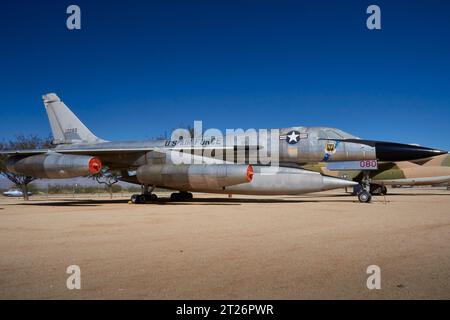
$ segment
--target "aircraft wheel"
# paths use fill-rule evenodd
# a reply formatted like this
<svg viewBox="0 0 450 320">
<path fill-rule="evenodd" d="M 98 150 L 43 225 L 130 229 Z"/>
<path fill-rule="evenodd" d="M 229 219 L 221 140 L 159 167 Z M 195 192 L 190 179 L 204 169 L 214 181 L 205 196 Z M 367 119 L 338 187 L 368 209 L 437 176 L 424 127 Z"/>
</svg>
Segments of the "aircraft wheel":
<svg viewBox="0 0 450 320">
<path fill-rule="evenodd" d="M 138 196 L 139 202 L 139 203 L 143 204 L 146 203 L 147 199 L 147 196 L 144 194 L 142 194 Z"/>
<path fill-rule="evenodd" d="M 146 194 L 144 195 L 146 203 L 148 201 L 156 201 L 158 198 L 156 194 L 150 193 L 152 194 Z"/>
<path fill-rule="evenodd" d="M 193 198 L 193 194 L 189 192 L 183 192 L 182 195 L 184 200 L 192 200 Z"/>
<path fill-rule="evenodd" d="M 366 191 L 363 191 L 358 194 L 358 200 L 362 203 L 368 203 L 370 202 L 372 197 L 370 193 Z"/>
<path fill-rule="evenodd" d="M 134 204 L 139 204 L 140 202 L 140 195 L 136 194 L 133 194 L 131 197 L 131 202 Z"/>
<path fill-rule="evenodd" d="M 172 193 L 170 196 L 170 200 L 173 201 L 179 201 L 180 199 L 179 193 Z"/>
</svg>

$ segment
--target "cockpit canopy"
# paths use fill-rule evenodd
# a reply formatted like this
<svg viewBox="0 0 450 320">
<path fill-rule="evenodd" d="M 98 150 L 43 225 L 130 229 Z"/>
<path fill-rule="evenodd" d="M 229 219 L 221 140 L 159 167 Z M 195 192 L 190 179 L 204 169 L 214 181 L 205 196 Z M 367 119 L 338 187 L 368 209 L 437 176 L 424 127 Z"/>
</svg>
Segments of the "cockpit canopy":
<svg viewBox="0 0 450 320">
<path fill-rule="evenodd" d="M 336 128 L 319 128 L 318 135 L 319 138 L 324 139 L 357 139 L 359 138 L 355 136 Z"/>
</svg>

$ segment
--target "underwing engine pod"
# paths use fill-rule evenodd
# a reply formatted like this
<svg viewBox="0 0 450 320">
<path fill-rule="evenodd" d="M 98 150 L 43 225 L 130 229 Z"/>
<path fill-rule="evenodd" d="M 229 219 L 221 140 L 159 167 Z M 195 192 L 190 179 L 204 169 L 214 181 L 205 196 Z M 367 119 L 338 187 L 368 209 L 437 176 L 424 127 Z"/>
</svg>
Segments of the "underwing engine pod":
<svg viewBox="0 0 450 320">
<path fill-rule="evenodd" d="M 251 182 L 253 178 L 253 168 L 251 165 L 207 164 L 183 164 L 179 165 L 167 164 L 159 164 L 157 165 L 144 165 L 138 168 L 136 175 L 139 182 L 143 184 L 174 188 L 180 190 L 189 190 L 201 188 L 210 188 L 215 189 L 238 184 Z"/>
<path fill-rule="evenodd" d="M 45 153 L 47 154 L 42 154 L 25 157 L 18 156 L 12 157 L 7 160 L 6 167 L 8 171 L 18 174 L 20 174 L 37 178 L 60 179 L 80 177 L 99 173 L 102 168 L 102 163 L 98 158 L 84 155 L 68 155 L 57 153 Z"/>
</svg>

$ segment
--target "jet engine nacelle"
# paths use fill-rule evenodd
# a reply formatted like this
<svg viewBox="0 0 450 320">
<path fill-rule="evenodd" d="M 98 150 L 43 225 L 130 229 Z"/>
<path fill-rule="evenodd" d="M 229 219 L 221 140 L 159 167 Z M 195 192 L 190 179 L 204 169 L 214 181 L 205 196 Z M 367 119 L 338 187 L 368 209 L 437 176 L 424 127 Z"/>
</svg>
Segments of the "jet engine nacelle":
<svg viewBox="0 0 450 320">
<path fill-rule="evenodd" d="M 253 178 L 253 169 L 251 165 L 207 164 L 194 164 L 190 165 L 184 164 L 179 165 L 167 164 L 162 164 L 158 165 L 144 165 L 138 168 L 136 175 L 139 182 L 143 184 L 174 188 L 180 190 L 189 190 L 199 188 L 222 188 L 228 186 L 251 182 Z"/>
<path fill-rule="evenodd" d="M 86 176 L 90 174 L 95 174 L 101 171 L 102 165 L 101 161 L 96 157 L 81 155 L 67 155 L 56 153 L 48 153 L 25 157 L 13 157 L 8 159 L 6 165 L 8 171 L 15 173 L 38 178 L 60 179 Z"/>
</svg>

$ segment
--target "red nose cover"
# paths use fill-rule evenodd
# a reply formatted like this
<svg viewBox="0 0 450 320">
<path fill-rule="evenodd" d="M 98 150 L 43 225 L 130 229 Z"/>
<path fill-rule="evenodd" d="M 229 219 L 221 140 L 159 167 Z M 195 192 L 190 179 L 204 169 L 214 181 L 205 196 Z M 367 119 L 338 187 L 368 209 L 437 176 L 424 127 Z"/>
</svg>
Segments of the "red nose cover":
<svg viewBox="0 0 450 320">
<path fill-rule="evenodd" d="M 250 182 L 252 181 L 254 173 L 253 168 L 250 164 L 247 169 L 247 181 Z"/>
<path fill-rule="evenodd" d="M 99 173 L 102 168 L 102 164 L 100 160 L 97 158 L 94 157 L 90 159 L 89 164 L 89 170 L 90 174 L 95 174 Z"/>
</svg>

